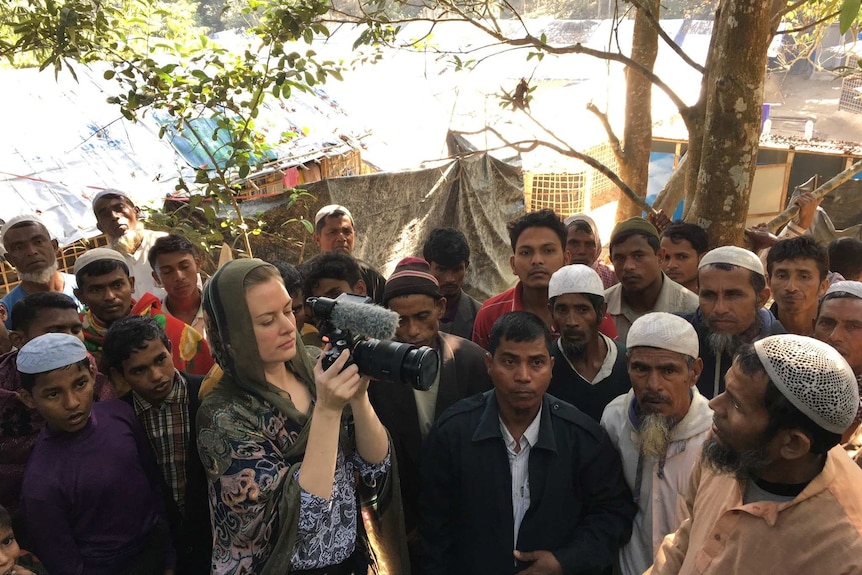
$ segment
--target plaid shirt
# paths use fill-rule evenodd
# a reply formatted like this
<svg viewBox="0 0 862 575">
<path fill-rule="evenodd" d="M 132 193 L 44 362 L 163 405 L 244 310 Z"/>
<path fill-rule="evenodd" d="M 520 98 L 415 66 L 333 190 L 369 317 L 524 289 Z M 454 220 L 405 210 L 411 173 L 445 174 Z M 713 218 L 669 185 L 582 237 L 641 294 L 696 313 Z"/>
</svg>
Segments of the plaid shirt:
<svg viewBox="0 0 862 575">
<path fill-rule="evenodd" d="M 596 271 L 602 281 L 604 288 L 607 289 L 619 283 L 619 281 L 613 269 L 601 262 L 597 261 L 593 263 L 593 269 Z"/>
<path fill-rule="evenodd" d="M 175 371 L 173 389 L 161 404 L 155 407 L 133 391 L 133 403 L 135 412 L 150 440 L 156 460 L 180 510 L 184 510 L 186 479 L 185 463 L 186 459 L 186 448 L 190 439 L 190 423 L 188 415 L 189 396 L 187 383 L 179 371 Z"/>
</svg>

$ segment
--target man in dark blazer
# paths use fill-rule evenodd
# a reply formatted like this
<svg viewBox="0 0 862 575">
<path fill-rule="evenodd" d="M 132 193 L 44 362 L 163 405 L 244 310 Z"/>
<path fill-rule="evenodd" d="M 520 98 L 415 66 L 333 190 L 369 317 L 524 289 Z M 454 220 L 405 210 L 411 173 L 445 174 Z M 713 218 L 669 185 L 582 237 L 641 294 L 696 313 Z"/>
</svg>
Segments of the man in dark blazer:
<svg viewBox="0 0 862 575">
<path fill-rule="evenodd" d="M 490 329 L 487 368 L 495 389 L 458 402 L 440 416 L 425 441 L 422 461 L 421 530 L 424 575 L 454 575 L 535 573 L 565 575 L 611 573 L 619 546 L 629 539 L 636 508 L 623 476 L 619 454 L 600 425 L 576 408 L 545 393 L 552 376 L 551 336 L 542 319 L 530 312 L 516 311 L 501 316 Z"/>
<path fill-rule="evenodd" d="M 461 399 L 491 389 L 491 382 L 485 366 L 485 351 L 477 345 L 466 339 L 439 331 L 439 319 L 445 309 L 445 299 L 439 291 L 439 286 L 426 261 L 418 258 L 406 258 L 398 264 L 385 286 L 383 300 L 385 305 L 400 315 L 400 324 L 396 332 L 396 340 L 419 346 L 424 345 L 436 349 L 440 357 L 440 367 L 437 380 L 429 391 L 418 391 L 402 384 L 378 381 L 373 381 L 369 388 L 370 399 L 381 421 L 388 429 L 395 447 L 413 575 L 420 571 L 418 531 L 418 501 L 420 485 L 420 462 L 421 444 L 434 422 L 447 408 Z"/>
<path fill-rule="evenodd" d="M 194 575 L 210 573 L 212 544 L 206 477 L 197 449 L 196 415 L 199 405 L 199 392 L 203 377 L 186 374 L 175 369 L 172 361 L 170 340 L 155 318 L 143 316 L 128 316 L 111 325 L 105 337 L 103 356 L 113 381 L 123 381 L 131 390 L 119 398 L 131 405 L 149 438 L 155 458 L 164 479 L 162 488 L 173 540 L 177 551 L 176 575 Z"/>
</svg>

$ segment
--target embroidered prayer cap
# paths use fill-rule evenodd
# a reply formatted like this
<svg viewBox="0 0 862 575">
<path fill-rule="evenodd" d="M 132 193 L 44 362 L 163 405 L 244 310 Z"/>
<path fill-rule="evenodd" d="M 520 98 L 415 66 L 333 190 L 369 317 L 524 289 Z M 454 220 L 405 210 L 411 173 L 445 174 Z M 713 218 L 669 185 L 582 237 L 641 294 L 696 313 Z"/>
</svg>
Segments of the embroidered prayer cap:
<svg viewBox="0 0 862 575">
<path fill-rule="evenodd" d="M 100 247 L 89 250 L 76 259 L 73 269 L 73 273 L 76 274 L 88 265 L 94 262 L 102 260 L 112 260 L 120 262 L 128 267 L 128 264 L 122 253 L 109 248 Z"/>
<path fill-rule="evenodd" d="M 838 293 L 845 293 L 856 297 L 862 299 L 862 282 L 846 280 L 833 283 L 825 292 L 824 297 L 831 294 Z"/>
<path fill-rule="evenodd" d="M 850 366 L 837 350 L 825 343 L 809 337 L 792 334 L 785 334 L 767 337 L 754 343 L 754 348 L 770 379 L 783 395 L 798 409 L 823 429 L 841 435 L 853 422 L 859 406 L 859 393 L 856 378 Z"/>
<path fill-rule="evenodd" d="M 83 343 L 78 337 L 65 333 L 48 333 L 30 340 L 19 350 L 16 360 L 18 372 L 29 374 L 35 374 L 48 372 L 77 363 L 87 358 L 87 352 Z"/>
<path fill-rule="evenodd" d="M 429 263 L 424 259 L 413 257 L 409 257 L 401 260 L 385 284 L 383 296 L 383 305 L 387 306 L 389 301 L 394 297 L 407 295 L 422 294 L 438 299 L 443 297 L 439 290 L 439 282 L 431 272 Z"/>
<path fill-rule="evenodd" d="M 744 268 L 759 274 L 765 277 L 764 269 L 761 259 L 755 254 L 749 250 L 735 246 L 721 246 L 707 252 L 703 257 L 698 266 L 698 270 L 707 265 L 716 264 L 726 264 Z"/>
<path fill-rule="evenodd" d="M 355 227 L 355 223 L 351 213 L 346 207 L 336 204 L 332 204 L 323 207 L 315 214 L 315 229 L 319 226 L 320 222 L 331 216 L 336 214 L 336 212 L 340 212 L 349 219 Z"/>
<path fill-rule="evenodd" d="M 27 223 L 34 223 L 40 225 L 47 230 L 51 239 L 54 239 L 50 231 L 44 221 L 37 214 L 20 214 L 9 219 L 0 229 L 0 245 L 5 245 L 5 237 L 7 232 L 14 227 L 20 224 Z"/>
<path fill-rule="evenodd" d="M 92 204 L 93 206 L 102 198 L 106 196 L 117 196 L 122 197 L 128 200 L 128 202 L 134 205 L 134 201 L 128 193 L 124 191 L 109 188 L 104 190 L 99 191 L 92 199 Z"/>
<path fill-rule="evenodd" d="M 651 347 L 676 352 L 694 358 L 699 358 L 699 342 L 697 334 L 691 324 L 680 316 L 664 312 L 652 312 L 640 317 L 633 322 L 626 338 L 626 347 L 630 349 L 637 347 Z"/>
<path fill-rule="evenodd" d="M 596 271 L 586 265 L 580 264 L 572 264 L 564 266 L 555 272 L 552 276 L 549 283 L 548 294 L 549 299 L 556 297 L 563 294 L 576 293 L 580 293 L 596 295 L 604 298 L 604 287 L 602 282 Z"/>
<path fill-rule="evenodd" d="M 656 227 L 644 218 L 636 216 L 618 223 L 613 229 L 610 240 L 610 245 L 614 244 L 616 240 L 621 234 L 634 231 L 648 235 L 653 237 L 660 241 L 660 236 Z"/>
<path fill-rule="evenodd" d="M 565 218 L 563 223 L 567 228 L 577 222 L 585 222 L 590 228 L 595 238 L 596 244 L 598 248 L 601 248 L 601 242 L 599 232 L 595 221 L 589 216 L 583 213 L 577 213 Z"/>
</svg>

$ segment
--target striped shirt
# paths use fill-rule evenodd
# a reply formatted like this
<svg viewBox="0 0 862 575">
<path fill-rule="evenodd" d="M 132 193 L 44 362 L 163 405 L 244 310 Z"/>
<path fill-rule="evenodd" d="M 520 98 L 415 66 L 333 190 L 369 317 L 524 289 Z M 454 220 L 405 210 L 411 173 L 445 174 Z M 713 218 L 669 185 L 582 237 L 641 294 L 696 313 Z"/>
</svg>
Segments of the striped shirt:
<svg viewBox="0 0 862 575">
<path fill-rule="evenodd" d="M 518 442 L 514 439 L 501 419 L 499 423 L 507 451 L 512 481 L 513 526 L 514 532 L 514 543 L 517 548 L 520 525 L 526 512 L 530 506 L 530 494 L 528 466 L 531 447 L 538 439 L 541 415 L 541 408 L 536 416 L 524 432 Z"/>
<path fill-rule="evenodd" d="M 190 423 L 188 415 L 189 396 L 187 383 L 179 371 L 175 371 L 173 388 L 167 397 L 157 406 L 150 404 L 133 390 L 133 404 L 135 413 L 142 425 L 152 445 L 156 461 L 180 510 L 184 511 L 186 480 L 186 450 L 190 437 Z"/>
</svg>

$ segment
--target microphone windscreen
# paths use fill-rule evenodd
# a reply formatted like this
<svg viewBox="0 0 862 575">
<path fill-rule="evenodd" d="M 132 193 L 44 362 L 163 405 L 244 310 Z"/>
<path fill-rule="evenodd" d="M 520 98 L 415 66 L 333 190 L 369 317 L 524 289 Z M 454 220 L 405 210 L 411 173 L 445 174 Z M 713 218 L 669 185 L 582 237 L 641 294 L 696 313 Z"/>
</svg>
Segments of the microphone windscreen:
<svg viewBox="0 0 862 575">
<path fill-rule="evenodd" d="M 389 340 L 393 339 L 401 317 L 395 312 L 377 305 L 371 304 L 356 303 L 348 301 L 339 301 L 334 307 L 331 313 L 331 321 L 338 328 L 354 335 L 362 335 L 381 340 Z"/>
</svg>

